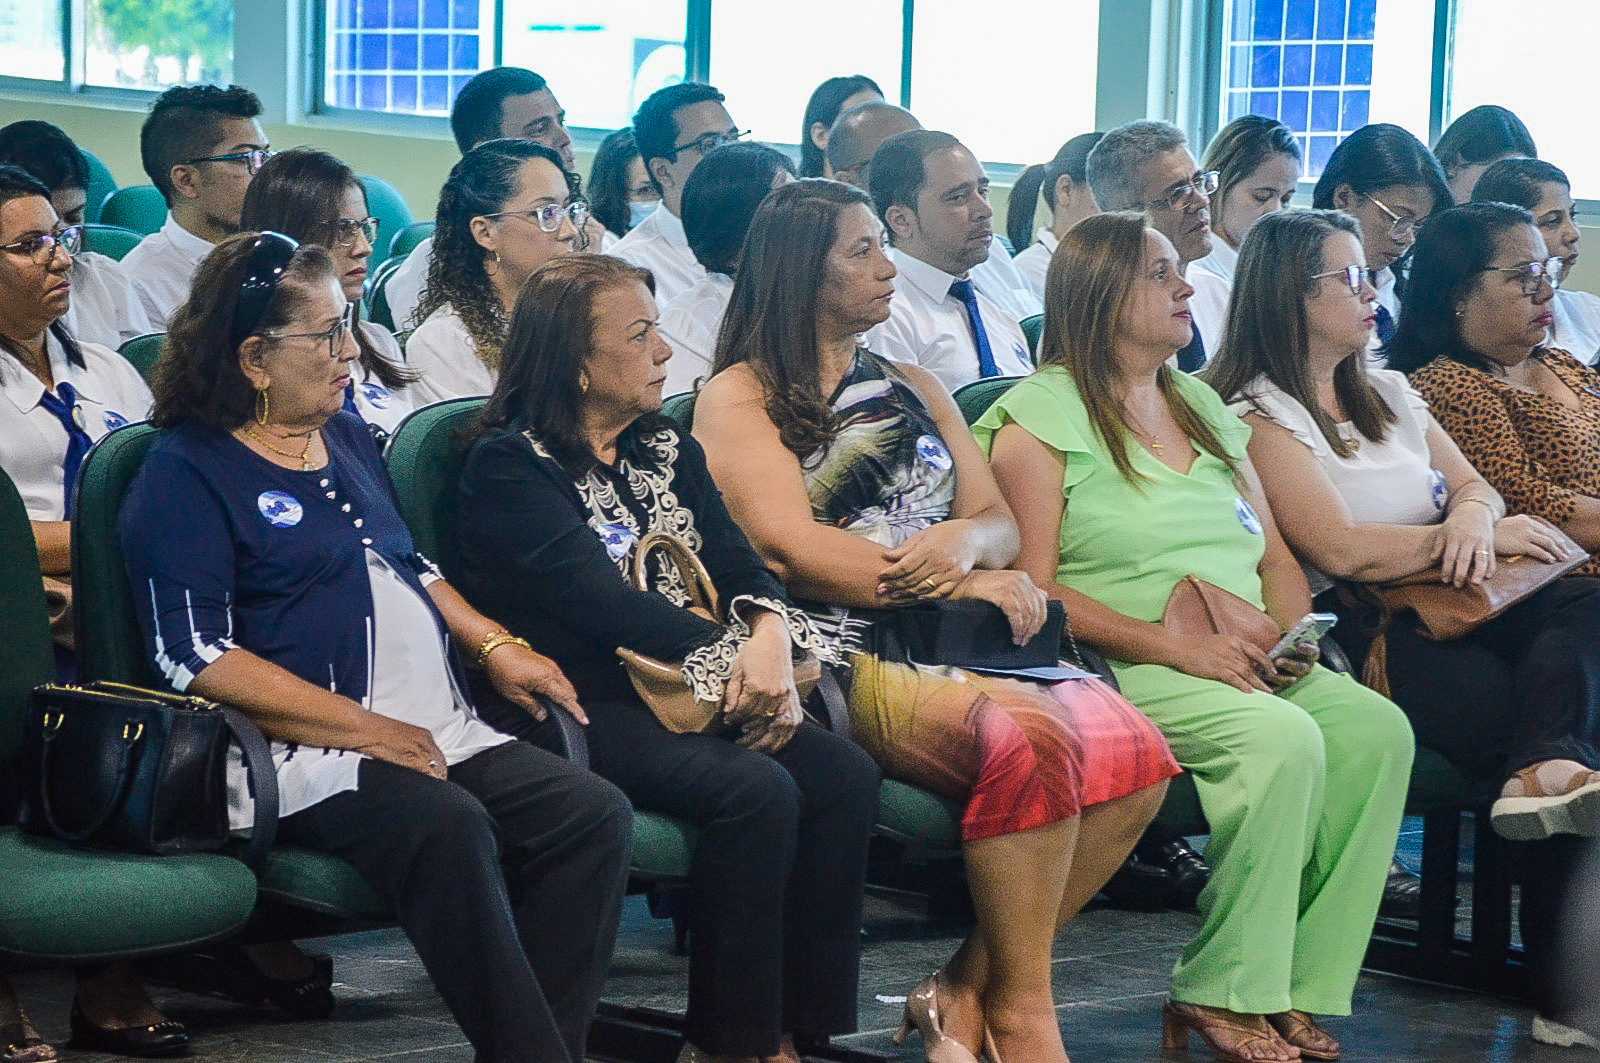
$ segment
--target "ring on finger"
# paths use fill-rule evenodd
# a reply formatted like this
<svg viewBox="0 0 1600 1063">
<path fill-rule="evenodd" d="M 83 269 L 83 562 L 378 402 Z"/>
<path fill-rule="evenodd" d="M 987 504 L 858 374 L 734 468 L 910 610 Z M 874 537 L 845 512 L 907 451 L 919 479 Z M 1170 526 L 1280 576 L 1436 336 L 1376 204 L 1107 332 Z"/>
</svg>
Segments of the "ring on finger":
<svg viewBox="0 0 1600 1063">
<path fill-rule="evenodd" d="M 925 589 L 930 590 L 936 589 L 937 585 L 931 577 L 925 577 L 921 584 Z"/>
</svg>

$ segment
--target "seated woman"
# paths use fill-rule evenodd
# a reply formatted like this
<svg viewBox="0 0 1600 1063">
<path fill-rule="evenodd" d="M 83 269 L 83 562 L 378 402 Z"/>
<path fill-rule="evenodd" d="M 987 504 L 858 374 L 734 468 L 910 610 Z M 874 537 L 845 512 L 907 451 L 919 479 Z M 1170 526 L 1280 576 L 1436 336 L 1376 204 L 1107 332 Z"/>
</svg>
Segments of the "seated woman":
<svg viewBox="0 0 1600 1063">
<path fill-rule="evenodd" d="M 1044 283 L 1050 260 L 1061 238 L 1075 223 L 1100 211 L 1087 181 L 1087 158 L 1104 134 L 1092 132 L 1073 137 L 1064 144 L 1048 164 L 1034 164 L 1023 170 L 1013 187 L 1007 210 L 1007 236 L 1018 251 L 1013 260 L 1017 270 L 1035 296 L 1043 297 Z M 1052 223 L 1033 232 L 1033 221 L 1041 192 Z"/>
<path fill-rule="evenodd" d="M 1049 686 L 882 658 L 870 653 L 877 610 L 919 602 L 965 599 L 991 603 L 1003 612 L 1018 643 L 1038 634 L 1046 618 L 1046 599 L 1023 572 L 1008 569 L 1017 550 L 1016 528 L 953 402 L 930 372 L 890 362 L 857 345 L 857 336 L 886 319 L 895 269 L 882 250 L 882 228 L 863 192 L 835 181 L 805 180 L 773 191 L 754 218 L 718 344 L 716 373 L 699 394 L 694 429 L 731 511 L 762 555 L 826 630 L 851 651 L 850 733 L 891 776 L 965 802 L 961 839 L 978 925 L 952 958 L 909 996 L 900 1036 L 918 1027 L 929 1061 L 958 1063 L 982 1047 L 990 1059 L 1066 1060 L 1051 993 L 1049 948 L 1055 933 L 1121 864 L 1157 809 L 1176 767 L 1154 727 L 1109 687 L 1094 679 L 1071 679 Z"/>
<path fill-rule="evenodd" d="M 1396 125 L 1379 123 L 1362 127 L 1340 142 L 1328 159 L 1313 191 L 1313 206 L 1318 209 L 1338 209 L 1359 221 L 1366 267 L 1372 271 L 1377 294 L 1376 323 L 1371 343 L 1374 352 L 1391 338 L 1402 309 L 1396 286 L 1395 267 L 1409 251 L 1419 227 L 1431 214 L 1455 204 L 1444 173 L 1428 149 L 1409 132 Z"/>
<path fill-rule="evenodd" d="M 253 178 L 243 201 L 242 228 L 248 231 L 276 231 L 301 242 L 318 244 L 330 252 L 352 315 L 352 330 L 360 355 L 351 368 L 351 381 L 346 390 L 344 407 L 364 420 L 380 440 L 387 438 L 414 407 L 410 385 L 417 375 L 405 368 L 405 356 L 389 329 L 360 317 L 360 306 L 378 228 L 377 219 L 369 216 L 365 189 L 351 168 L 333 156 L 307 147 L 283 151 L 270 159 Z"/>
<path fill-rule="evenodd" d="M 817 86 L 809 98 L 803 117 L 800 144 L 800 177 L 832 177 L 827 165 L 826 155 L 832 126 L 840 115 L 864 103 L 884 100 L 882 90 L 874 80 L 864 75 L 843 75 L 829 78 Z"/>
<path fill-rule="evenodd" d="M 1535 143 L 1526 126 L 1516 114 L 1502 106 L 1490 104 L 1474 107 L 1455 118 L 1435 143 L 1433 152 L 1444 172 L 1455 201 L 1462 204 L 1475 197 L 1477 181 L 1491 164 L 1510 158 L 1538 158 Z"/>
<path fill-rule="evenodd" d="M 1260 222 L 1245 243 L 1227 340 L 1208 378 L 1251 426 L 1250 451 L 1286 540 L 1306 566 L 1318 608 L 1341 616 L 1333 634 L 1359 669 L 1367 656 L 1366 618 L 1334 588 L 1334 581 L 1381 582 L 1440 567 L 1441 576 L 1458 583 L 1493 577 L 1497 555 L 1554 556 L 1549 526 L 1541 516 L 1503 516 L 1504 505 L 1397 371 L 1369 371 L 1362 356 L 1373 321 L 1375 297 L 1354 223 L 1334 212 L 1289 212 Z M 1567 577 L 1460 638 L 1444 642 L 1423 638 L 1409 613 L 1395 619 L 1387 632 L 1387 679 L 1394 700 L 1407 714 L 1419 741 L 1472 772 L 1505 780 L 1492 814 L 1498 831 L 1529 839 L 1562 825 L 1585 834 L 1600 833 L 1600 764 L 1595 745 L 1600 729 L 1600 583 Z M 1522 357 L 1540 334 L 1523 279 L 1547 302 L 1549 287 L 1527 268 L 1542 248 L 1525 215 L 1496 229 L 1462 222 L 1516 209 L 1476 205 L 1441 213 L 1420 236 L 1411 275 L 1414 294 L 1393 345 L 1408 366 L 1423 346 L 1436 353 L 1467 352 L 1467 326 L 1495 316 L 1466 297 L 1482 283 L 1526 329 Z M 1523 885 L 1524 942 L 1534 958 L 1547 943 L 1562 872 L 1547 860 Z M 1509 429 L 1493 445 L 1509 449 L 1519 445 Z M 1447 419 L 1453 399 L 1433 405 Z M 1500 263 L 1511 272 L 1483 272 Z"/>
<path fill-rule="evenodd" d="M 341 405 L 359 349 L 351 342 L 346 298 L 329 254 L 274 233 L 246 233 L 222 242 L 201 264 L 190 299 L 176 314 L 157 380 L 152 422 L 162 429 L 124 503 L 117 528 L 154 665 L 177 690 L 236 705 L 271 738 L 280 794 L 280 839 L 347 859 L 386 898 L 480 1060 L 582 1060 L 585 1035 L 607 967 L 625 885 L 631 813 L 620 791 L 579 767 L 493 730 L 475 715 L 450 640 L 476 659 L 498 691 L 536 717 L 546 713 L 535 696 L 549 697 L 582 719 L 571 686 L 552 663 L 473 610 L 414 549 L 371 434 Z M 248 827 L 252 810 L 238 763 L 230 777 L 232 823 Z M 172 532 L 172 514 L 184 514 L 185 534 Z"/>
<path fill-rule="evenodd" d="M 478 144 L 455 165 L 441 191 L 427 279 L 414 320 L 419 321 L 406 344 L 407 365 L 420 376 L 412 386 L 418 407 L 450 398 L 485 395 L 493 391 L 509 318 L 522 284 L 533 271 L 550 258 L 584 248 L 582 229 L 589 216 L 575 175 L 565 172 L 560 155 L 544 145 L 525 140 L 501 139 Z"/>
<path fill-rule="evenodd" d="M 1578 262 L 1581 236 L 1568 176 L 1549 162 L 1528 158 L 1509 158 L 1490 165 L 1474 186 L 1473 201 L 1509 203 L 1529 210 L 1543 241 L 1546 257 L 1560 259 L 1562 278 L 1570 277 Z M 1548 308 L 1552 316 L 1547 346 L 1565 351 L 1591 367 L 1600 361 L 1600 295 L 1560 286 Z"/>
<path fill-rule="evenodd" d="M 715 148 L 697 165 L 685 183 L 680 208 L 685 235 L 697 261 L 706 269 L 706 275 L 662 309 L 658 329 L 674 353 L 667 365 L 667 396 L 692 391 L 708 377 L 722 319 L 726 309 L 746 232 L 757 208 L 771 190 L 795 179 L 793 165 L 786 154 L 760 143 L 734 143 Z"/>
<path fill-rule="evenodd" d="M 587 186 L 593 221 L 603 228 L 602 244 L 619 239 L 660 206 L 660 193 L 650 181 L 634 140 L 632 129 L 628 127 L 610 133 L 600 142 L 592 162 Z"/>
<path fill-rule="evenodd" d="M 1020 565 L 1073 615 L 1078 636 L 1108 656 L 1125 695 L 1161 728 L 1179 762 L 1192 772 L 1212 832 L 1207 852 L 1214 874 L 1199 902 L 1204 922 L 1177 964 L 1163 1018 L 1165 1046 L 1180 1048 L 1192 1028 L 1221 1060 L 1337 1059 L 1339 1047 L 1310 1014 L 1348 1015 L 1352 992 L 1379 903 L 1402 812 L 1413 749 L 1407 720 L 1392 704 L 1346 677 L 1315 666 L 1316 646 L 1303 642 L 1289 658 L 1269 659 L 1263 648 L 1233 633 L 1186 637 L 1161 623 L 1174 586 L 1195 576 L 1265 612 L 1279 629 L 1290 629 L 1311 607 L 1305 579 L 1277 531 L 1246 448 L 1250 432 L 1204 383 L 1171 369 L 1167 360 L 1190 339 L 1189 295 L 1171 244 L 1132 213 L 1088 219 L 1066 236 L 1051 266 L 1039 370 L 1002 397 L 974 426 L 1021 528 Z M 1234 291 L 1250 290 L 1243 272 Z"/>
<path fill-rule="evenodd" d="M 1184 277 L 1195 290 L 1190 306 L 1195 328 L 1215 347 L 1224 335 L 1228 302 L 1234 279 L 1239 247 L 1249 230 L 1260 218 L 1288 207 L 1298 186 L 1302 167 L 1301 149 L 1291 130 L 1281 122 L 1256 115 L 1244 115 L 1227 124 L 1209 143 L 1199 169 L 1218 172 L 1218 188 L 1211 198 L 1212 251 L 1188 266 Z"/>
</svg>

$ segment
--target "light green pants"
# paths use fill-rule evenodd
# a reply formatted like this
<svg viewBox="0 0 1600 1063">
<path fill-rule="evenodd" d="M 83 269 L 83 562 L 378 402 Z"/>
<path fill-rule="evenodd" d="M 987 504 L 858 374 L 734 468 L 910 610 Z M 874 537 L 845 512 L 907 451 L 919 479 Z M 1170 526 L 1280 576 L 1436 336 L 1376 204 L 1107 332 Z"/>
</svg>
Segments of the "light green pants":
<svg viewBox="0 0 1600 1063">
<path fill-rule="evenodd" d="M 1280 696 L 1250 693 L 1153 664 L 1114 667 L 1124 695 L 1160 727 L 1179 763 L 1192 773 L 1212 832 L 1206 855 L 1214 874 L 1199 900 L 1204 926 L 1185 949 L 1174 971 L 1172 996 L 1181 1001 L 1259 1015 L 1295 1008 L 1322 1015 L 1349 1015 L 1353 989 L 1376 915 L 1402 816 L 1414 747 L 1411 727 L 1397 706 L 1346 676 L 1320 668 Z"/>
</svg>

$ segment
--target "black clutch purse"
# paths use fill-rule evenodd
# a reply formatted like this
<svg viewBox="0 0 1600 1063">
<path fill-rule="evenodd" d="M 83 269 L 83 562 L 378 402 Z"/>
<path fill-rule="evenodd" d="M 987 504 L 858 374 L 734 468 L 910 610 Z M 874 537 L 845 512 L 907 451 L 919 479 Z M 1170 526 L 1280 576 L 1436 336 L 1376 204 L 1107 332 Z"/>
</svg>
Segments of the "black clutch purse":
<svg viewBox="0 0 1600 1063">
<path fill-rule="evenodd" d="M 1051 668 L 1061 663 L 1064 637 L 1069 637 L 1065 608 L 1059 601 L 1048 601 L 1046 623 L 1032 639 L 1020 646 L 1014 642 L 1009 621 L 1002 609 L 986 601 L 963 599 L 935 601 L 880 611 L 874 614 L 874 654 L 882 659 L 911 663 L 997 670 Z"/>
<path fill-rule="evenodd" d="M 20 766 L 23 802 L 19 824 L 26 831 L 82 846 L 142 854 L 165 855 L 221 849 L 229 839 L 226 763 L 230 739 L 242 748 L 255 804 L 252 835 L 240 859 L 254 866 L 273 844 L 278 818 L 277 778 L 268 743 L 259 730 L 238 710 L 200 699 L 111 683 L 96 683 L 85 687 L 49 685 L 33 689 Z"/>
</svg>

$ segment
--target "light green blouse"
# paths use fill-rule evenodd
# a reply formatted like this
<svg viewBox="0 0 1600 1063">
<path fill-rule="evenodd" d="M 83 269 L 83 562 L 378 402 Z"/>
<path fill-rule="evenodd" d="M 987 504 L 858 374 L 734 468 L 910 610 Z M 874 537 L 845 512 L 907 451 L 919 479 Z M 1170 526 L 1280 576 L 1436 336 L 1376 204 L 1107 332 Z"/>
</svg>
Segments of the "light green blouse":
<svg viewBox="0 0 1600 1063">
<path fill-rule="evenodd" d="M 1149 479 L 1131 483 L 1120 474 L 1091 423 L 1074 381 L 1064 368 L 1051 365 L 1015 385 L 976 422 L 972 431 L 987 456 L 997 429 L 1012 421 L 1067 459 L 1061 490 L 1067 502 L 1059 539 L 1058 582 L 1134 619 L 1158 622 L 1175 584 L 1190 573 L 1264 608 L 1258 568 L 1266 547 L 1260 519 L 1242 496 L 1226 463 L 1201 450 L 1187 474 L 1180 474 L 1160 462 L 1129 436 L 1128 451 L 1134 468 Z M 1180 395 L 1211 425 L 1229 454 L 1242 462 L 1251 431 L 1204 382 L 1176 373 Z"/>
</svg>

